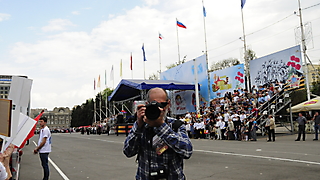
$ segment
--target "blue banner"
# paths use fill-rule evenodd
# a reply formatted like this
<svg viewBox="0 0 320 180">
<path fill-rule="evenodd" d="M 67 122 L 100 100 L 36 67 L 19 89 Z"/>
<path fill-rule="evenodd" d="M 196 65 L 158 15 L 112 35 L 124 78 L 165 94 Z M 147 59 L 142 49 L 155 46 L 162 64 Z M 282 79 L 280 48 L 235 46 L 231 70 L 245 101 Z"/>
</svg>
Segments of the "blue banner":
<svg viewBox="0 0 320 180">
<path fill-rule="evenodd" d="M 194 64 L 194 62 L 195 61 L 191 60 L 161 73 L 160 78 L 162 80 L 174 80 L 189 83 L 195 83 Z M 196 62 L 198 73 L 197 71 L 198 77 L 198 82 L 200 85 L 200 89 L 199 93 L 200 103 L 208 102 L 209 101 L 208 94 L 208 81 L 206 61 L 206 57 L 207 56 L 203 55 L 201 56 L 196 58 Z"/>
</svg>

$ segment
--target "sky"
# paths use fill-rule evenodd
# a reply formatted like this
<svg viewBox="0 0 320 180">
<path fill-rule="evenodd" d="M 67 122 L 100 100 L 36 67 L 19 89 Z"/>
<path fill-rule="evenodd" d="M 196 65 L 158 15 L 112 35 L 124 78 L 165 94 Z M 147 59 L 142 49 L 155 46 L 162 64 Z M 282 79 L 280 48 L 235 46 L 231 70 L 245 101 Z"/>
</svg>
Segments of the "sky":
<svg viewBox="0 0 320 180">
<path fill-rule="evenodd" d="M 206 15 L 204 19 L 202 0 L 67 0 L 13 0 L 0 0 L 0 74 L 7 75 L 25 75 L 33 80 L 31 95 L 31 108 L 46 108 L 51 110 L 55 107 L 72 107 L 80 105 L 106 87 L 114 89 L 122 79 L 144 79 L 144 73 L 146 78 L 160 70 L 160 56 L 162 71 L 166 70 L 166 66 L 178 62 L 178 40 L 181 59 L 191 60 L 205 53 L 205 31 L 206 35 L 209 65 L 227 58 L 236 58 L 243 62 L 243 36 L 241 12 L 241 0 L 227 0 L 221 1 L 203 0 Z M 247 45 L 260 57 L 297 45 L 295 29 L 300 25 L 299 13 L 293 14 L 299 10 L 298 0 L 247 0 L 243 10 L 243 19 Z M 301 4 L 303 24 L 309 24 L 306 30 L 308 46 L 307 55 L 315 65 L 320 63 L 320 9 L 319 0 L 303 0 Z M 94 89 L 94 81 L 101 77 L 100 88 Z M 177 28 L 176 19 L 183 23 L 187 28 Z M 147 61 L 143 62 L 142 45 L 143 43 Z M 132 52 L 133 70 L 130 70 L 130 56 Z M 120 77 L 120 62 L 122 58 L 122 77 Z M 114 66 L 114 75 L 112 79 L 111 70 Z M 159 31 L 164 38 L 159 40 Z M 107 77 L 105 85 L 105 73 Z"/>
</svg>

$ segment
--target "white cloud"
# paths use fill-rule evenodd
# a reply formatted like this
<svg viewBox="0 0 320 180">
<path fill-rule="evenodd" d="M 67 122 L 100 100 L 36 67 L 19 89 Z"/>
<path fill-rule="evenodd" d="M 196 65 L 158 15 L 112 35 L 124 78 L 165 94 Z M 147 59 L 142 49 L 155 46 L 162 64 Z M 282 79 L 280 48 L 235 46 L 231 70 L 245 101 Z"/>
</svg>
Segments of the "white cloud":
<svg viewBox="0 0 320 180">
<path fill-rule="evenodd" d="M 45 32 L 54 31 L 61 31 L 65 30 L 69 27 L 71 26 L 75 26 L 70 20 L 64 19 L 52 19 L 54 20 L 50 20 L 48 25 L 43 27 L 42 26 L 42 30 Z"/>
<path fill-rule="evenodd" d="M 7 20 L 12 16 L 10 14 L 0 13 L 0 22 L 3 21 Z"/>
<path fill-rule="evenodd" d="M 72 14 L 75 15 L 80 15 L 80 12 L 78 11 L 73 11 Z"/>
<path fill-rule="evenodd" d="M 145 44 L 146 55 L 148 60 L 145 64 L 146 76 L 159 71 L 159 46 L 158 31 L 165 37 L 161 42 L 162 71 L 166 70 L 165 66 L 178 61 L 177 44 L 177 32 L 175 18 L 177 18 L 186 25 L 187 29 L 178 28 L 181 58 L 186 55 L 188 60 L 201 55 L 204 50 L 204 35 L 202 9 L 201 1 L 187 0 L 162 0 L 160 4 L 155 0 L 145 0 L 147 6 L 137 6 L 120 15 L 109 15 L 109 19 L 100 23 L 89 32 L 75 31 L 64 31 L 68 27 L 74 26 L 69 20 L 61 19 L 51 20 L 48 26 L 43 27 L 43 31 L 63 31 L 47 37 L 34 43 L 17 42 L 10 51 L 11 56 L 6 63 L 2 64 L 4 74 L 27 74 L 33 81 L 33 92 L 32 107 L 42 107 L 53 108 L 57 106 L 65 106 L 72 107 L 76 104 L 80 104 L 98 92 L 93 92 L 93 79 L 101 75 L 102 88 L 104 85 L 104 73 L 107 69 L 107 87 L 115 87 L 120 80 L 119 73 L 120 58 L 123 60 L 123 78 L 131 79 L 130 62 L 130 53 L 133 52 L 133 77 L 142 79 L 144 74 L 141 45 Z M 219 1 L 219 3 L 211 1 L 205 1 L 207 13 L 206 22 L 206 28 L 210 63 L 232 57 L 242 59 L 241 50 L 244 42 L 238 39 L 242 34 L 240 3 L 231 3 L 227 1 Z M 252 47 L 259 57 L 296 45 L 294 39 L 293 28 L 299 24 L 297 17 L 292 17 L 247 37 L 247 44 Z M 244 9 L 245 29 L 247 34 L 263 28 L 283 18 L 293 12 L 297 7 L 293 6 L 290 0 L 284 0 L 284 2 L 263 0 L 247 2 Z M 319 19 L 312 21 L 315 40 L 315 49 L 319 47 Z M 310 9 L 303 16 L 305 21 L 313 20 L 319 16 Z M 110 81 L 110 69 L 114 64 L 115 76 L 115 82 Z M 316 0 L 309 0 L 310 5 L 316 4 Z M 283 6 L 283 4 L 290 4 L 290 6 Z M 222 46 L 232 41 L 235 42 Z M 318 56 L 315 51 L 313 55 Z"/>
<path fill-rule="evenodd" d="M 150 6 L 159 4 L 159 0 L 144 0 L 146 4 Z"/>
</svg>

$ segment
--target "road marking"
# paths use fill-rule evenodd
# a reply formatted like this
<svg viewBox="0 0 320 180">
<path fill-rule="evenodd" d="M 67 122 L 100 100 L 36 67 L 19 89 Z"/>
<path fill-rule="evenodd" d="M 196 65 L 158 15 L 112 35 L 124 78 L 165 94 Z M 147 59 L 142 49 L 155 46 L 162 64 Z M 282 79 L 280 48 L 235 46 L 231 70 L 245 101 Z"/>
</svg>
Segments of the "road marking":
<svg viewBox="0 0 320 180">
<path fill-rule="evenodd" d="M 48 160 L 57 171 L 64 180 L 69 180 L 69 179 L 61 170 L 51 159 L 52 158 L 48 157 Z M 36 146 L 38 145 L 34 142 L 36 141 L 33 141 L 34 145 Z"/>
<path fill-rule="evenodd" d="M 300 160 L 292 159 L 283 158 L 273 157 L 263 156 L 253 155 L 239 154 L 235 153 L 219 152 L 214 151 L 198 150 L 193 150 L 193 151 L 209 153 L 225 155 L 239 156 L 244 157 L 248 157 L 264 159 L 284 161 L 291 162 L 295 162 L 309 164 L 320 165 L 320 162 L 316 162 Z"/>
</svg>

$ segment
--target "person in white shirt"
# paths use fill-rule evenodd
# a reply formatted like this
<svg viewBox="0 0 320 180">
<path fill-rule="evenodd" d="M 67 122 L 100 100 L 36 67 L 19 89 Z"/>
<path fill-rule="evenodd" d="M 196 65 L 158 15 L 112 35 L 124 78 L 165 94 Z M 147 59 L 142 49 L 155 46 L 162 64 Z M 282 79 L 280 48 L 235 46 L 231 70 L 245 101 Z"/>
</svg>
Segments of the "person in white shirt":
<svg viewBox="0 0 320 180">
<path fill-rule="evenodd" d="M 221 114 L 222 113 L 218 113 L 218 117 L 217 118 L 218 120 L 222 120 L 223 118 Z"/>
<path fill-rule="evenodd" d="M 227 122 L 228 122 L 229 117 L 230 119 L 230 115 L 227 111 L 224 115 L 224 121 Z"/>
<path fill-rule="evenodd" d="M 195 135 L 195 139 L 201 138 L 200 137 L 200 123 L 198 119 L 194 124 L 193 127 L 194 127 Z"/>
<path fill-rule="evenodd" d="M 225 138 L 224 134 L 225 132 L 225 122 L 220 119 L 217 123 L 217 126 L 218 124 L 221 132 L 221 137 L 220 137 L 223 141 Z"/>
<path fill-rule="evenodd" d="M 191 115 L 187 110 L 187 114 L 185 116 L 186 119 L 191 119 Z"/>
<path fill-rule="evenodd" d="M 243 122 L 243 120 L 247 117 L 245 113 L 242 111 L 240 117 L 240 121 Z"/>
<path fill-rule="evenodd" d="M 190 123 L 189 123 L 185 121 L 186 130 L 189 138 L 193 137 L 191 135 L 191 127 Z"/>
<path fill-rule="evenodd" d="M 269 101 L 271 97 L 270 96 L 268 92 L 267 91 L 265 95 L 264 99 L 265 97 L 265 102 Z"/>
<path fill-rule="evenodd" d="M 236 103 L 238 101 L 239 97 L 238 95 L 237 95 L 233 97 L 233 102 Z"/>
<path fill-rule="evenodd" d="M 43 180 L 48 180 L 49 178 L 49 174 L 50 174 L 48 162 L 49 154 L 51 151 L 51 134 L 50 129 L 46 126 L 47 122 L 47 118 L 46 117 L 42 117 L 39 119 L 39 123 L 41 128 L 39 136 L 38 145 L 34 150 L 34 154 L 40 153 L 39 154 L 40 158 L 42 167 L 43 167 L 44 175 Z"/>
<path fill-rule="evenodd" d="M 232 113 L 231 117 L 229 117 L 233 120 L 231 121 L 237 121 L 239 116 L 237 113 Z"/>
<path fill-rule="evenodd" d="M 203 119 L 202 118 L 199 124 L 200 134 L 200 138 L 203 138 L 204 140 L 205 136 L 204 132 L 205 128 L 205 124 Z"/>
</svg>

